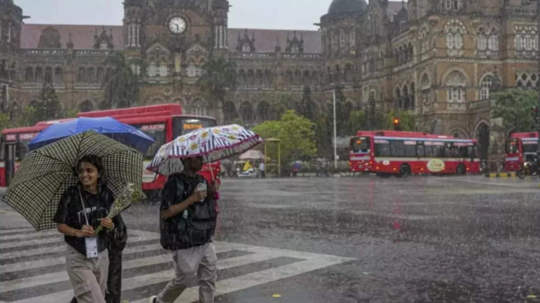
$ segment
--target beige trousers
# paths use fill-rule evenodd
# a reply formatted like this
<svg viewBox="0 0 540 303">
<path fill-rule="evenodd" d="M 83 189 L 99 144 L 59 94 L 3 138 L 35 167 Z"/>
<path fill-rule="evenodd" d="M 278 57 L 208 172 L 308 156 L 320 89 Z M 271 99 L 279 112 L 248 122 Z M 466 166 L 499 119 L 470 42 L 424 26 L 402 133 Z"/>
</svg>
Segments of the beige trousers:
<svg viewBox="0 0 540 303">
<path fill-rule="evenodd" d="M 100 253 L 99 254 L 98 258 L 88 259 L 83 255 L 70 246 L 68 244 L 66 259 L 67 272 L 74 289 L 74 293 L 78 303 L 105 303 L 105 297 L 108 273 L 109 262 L 108 253 L 106 250 Z"/>
<path fill-rule="evenodd" d="M 172 303 L 184 292 L 186 288 L 199 285 L 199 303 L 214 303 L 215 284 L 217 277 L 217 258 L 213 242 L 201 246 L 188 249 L 175 251 L 172 253 L 175 266 L 176 276 L 159 295 L 157 299 L 157 303 Z"/>
</svg>

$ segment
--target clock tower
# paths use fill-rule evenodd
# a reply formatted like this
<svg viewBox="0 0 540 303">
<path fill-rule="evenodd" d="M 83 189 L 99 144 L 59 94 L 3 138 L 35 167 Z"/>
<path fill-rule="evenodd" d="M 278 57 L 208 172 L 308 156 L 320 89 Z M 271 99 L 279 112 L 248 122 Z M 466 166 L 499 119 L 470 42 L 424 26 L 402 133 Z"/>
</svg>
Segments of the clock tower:
<svg viewBox="0 0 540 303">
<path fill-rule="evenodd" d="M 228 0 L 125 0 L 124 37 L 127 58 L 135 72 L 140 76 L 142 83 L 141 104 L 151 104 L 157 102 L 175 102 L 182 99 L 184 104 L 188 102 L 186 95 L 198 95 L 194 85 L 202 73 L 202 66 L 206 63 L 210 56 L 216 55 L 220 56 L 226 54 L 227 46 L 227 25 L 229 6 Z M 181 92 L 183 96 L 174 96 Z M 189 89 L 189 94 L 184 92 Z"/>
</svg>

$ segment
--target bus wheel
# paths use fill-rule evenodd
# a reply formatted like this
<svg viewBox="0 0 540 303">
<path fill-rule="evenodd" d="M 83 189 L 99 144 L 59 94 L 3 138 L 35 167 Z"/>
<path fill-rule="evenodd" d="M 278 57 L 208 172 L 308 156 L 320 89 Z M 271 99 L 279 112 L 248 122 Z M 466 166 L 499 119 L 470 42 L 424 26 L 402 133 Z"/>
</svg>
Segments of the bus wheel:
<svg viewBox="0 0 540 303">
<path fill-rule="evenodd" d="M 406 178 L 408 178 L 411 174 L 411 169 L 409 165 L 407 164 L 403 164 L 400 169 L 399 177 Z"/>
<path fill-rule="evenodd" d="M 459 164 L 456 171 L 456 174 L 460 176 L 466 175 L 466 169 L 464 165 L 463 164 Z"/>
</svg>

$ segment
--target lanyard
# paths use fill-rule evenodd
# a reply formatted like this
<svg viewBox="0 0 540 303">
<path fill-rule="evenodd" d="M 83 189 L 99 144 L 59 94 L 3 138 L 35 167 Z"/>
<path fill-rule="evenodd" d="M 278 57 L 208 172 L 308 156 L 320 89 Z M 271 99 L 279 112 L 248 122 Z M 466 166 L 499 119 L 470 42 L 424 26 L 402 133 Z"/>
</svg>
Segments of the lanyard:
<svg viewBox="0 0 540 303">
<path fill-rule="evenodd" d="M 87 217 L 85 204 L 84 203 L 84 199 L 81 192 L 80 188 L 78 187 L 79 192 L 82 206 L 83 207 L 83 211 L 82 209 L 86 222 L 86 225 L 90 225 Z"/>
</svg>

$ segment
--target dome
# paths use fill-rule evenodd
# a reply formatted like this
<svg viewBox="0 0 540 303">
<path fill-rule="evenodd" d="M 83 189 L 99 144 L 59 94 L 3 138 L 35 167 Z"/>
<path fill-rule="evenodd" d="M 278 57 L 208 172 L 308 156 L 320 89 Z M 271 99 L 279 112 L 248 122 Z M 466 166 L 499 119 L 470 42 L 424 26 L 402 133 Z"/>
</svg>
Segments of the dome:
<svg viewBox="0 0 540 303">
<path fill-rule="evenodd" d="M 331 4 L 329 9 L 328 14 L 337 14 L 353 12 L 360 12 L 364 11 L 367 7 L 367 4 L 365 0 L 334 0 Z"/>
</svg>

